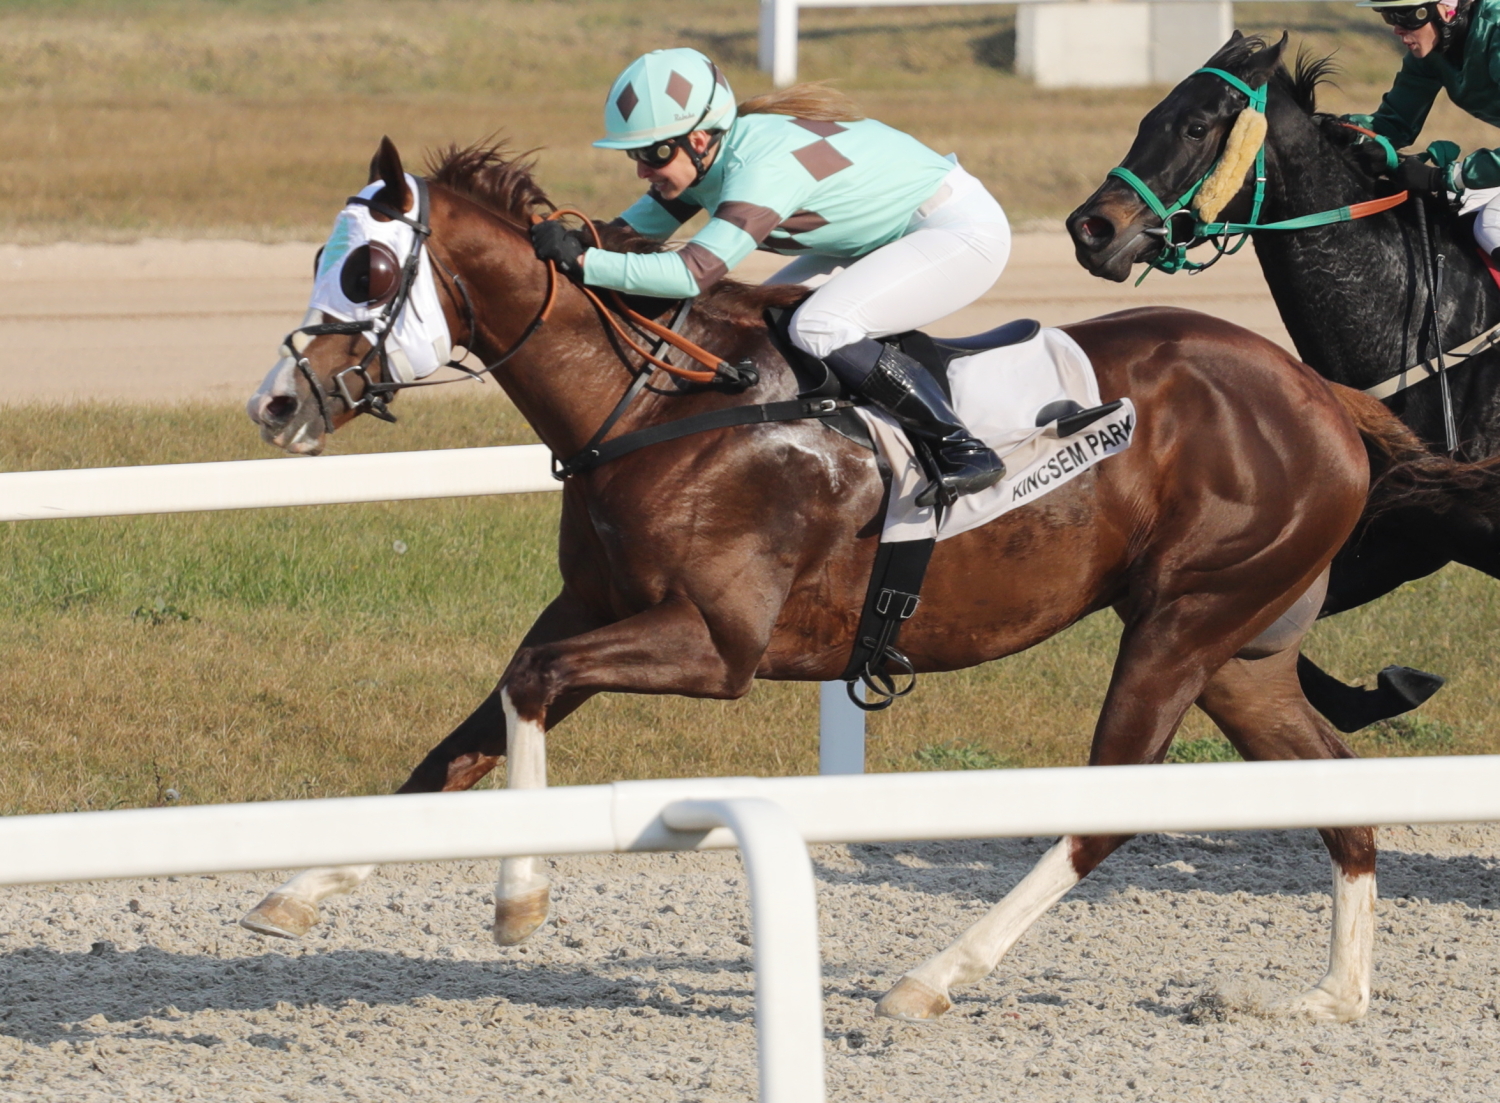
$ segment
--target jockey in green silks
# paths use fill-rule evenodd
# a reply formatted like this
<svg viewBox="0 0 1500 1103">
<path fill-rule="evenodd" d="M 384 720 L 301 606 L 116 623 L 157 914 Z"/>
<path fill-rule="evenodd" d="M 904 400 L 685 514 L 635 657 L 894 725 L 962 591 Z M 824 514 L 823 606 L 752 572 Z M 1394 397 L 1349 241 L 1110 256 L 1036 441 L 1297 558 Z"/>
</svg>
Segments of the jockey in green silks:
<svg viewBox="0 0 1500 1103">
<path fill-rule="evenodd" d="M 1446 90 L 1452 103 L 1481 120 L 1500 127 L 1500 0 L 1360 0 L 1359 6 L 1375 8 L 1409 52 L 1398 75 L 1373 117 L 1352 117 L 1389 140 L 1398 149 L 1416 141 L 1439 91 Z M 1415 193 L 1462 195 L 1467 190 L 1500 188 L 1500 150 L 1480 149 L 1450 163 L 1431 163 L 1404 156 L 1392 176 L 1399 185 Z M 1481 210 L 1475 224 L 1475 238 L 1485 251 L 1500 261 L 1500 198 L 1499 194 Z M 1373 155 L 1383 152 L 1367 144 Z"/>
<path fill-rule="evenodd" d="M 736 105 L 726 77 L 709 58 L 690 48 L 647 53 L 624 70 L 605 98 L 605 136 L 593 145 L 626 152 L 649 189 L 619 219 L 647 238 L 663 242 L 701 210 L 710 214 L 707 223 L 678 250 L 634 254 L 594 248 L 553 220 L 537 224 L 531 231 L 537 254 L 584 284 L 673 300 L 698 296 L 757 248 L 795 258 L 769 281 L 816 286 L 790 319 L 789 337 L 799 349 L 823 361 L 848 388 L 893 416 L 912 436 L 927 443 L 937 464 L 942 501 L 992 486 L 1004 476 L 1003 462 L 961 423 L 935 379 L 915 360 L 875 339 L 921 327 L 974 301 L 994 284 L 1009 257 L 1011 232 L 1004 212 L 983 185 L 955 162 L 900 131 L 858 115 L 844 98 L 818 85 L 802 85 Z"/>
</svg>

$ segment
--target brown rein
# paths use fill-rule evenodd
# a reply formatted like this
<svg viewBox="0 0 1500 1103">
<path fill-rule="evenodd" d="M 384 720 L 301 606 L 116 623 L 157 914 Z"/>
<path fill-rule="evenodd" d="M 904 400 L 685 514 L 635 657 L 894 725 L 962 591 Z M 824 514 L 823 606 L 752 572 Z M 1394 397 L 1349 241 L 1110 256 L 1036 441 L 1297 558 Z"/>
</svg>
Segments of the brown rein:
<svg viewBox="0 0 1500 1103">
<path fill-rule="evenodd" d="M 619 292 L 612 289 L 609 293 L 614 310 L 607 306 L 598 294 L 580 282 L 577 287 L 595 305 L 600 315 L 627 346 L 648 363 L 677 377 L 700 384 L 716 382 L 727 365 L 724 360 L 665 326 L 661 325 L 626 306 Z M 681 351 L 708 369 L 703 371 L 677 367 L 657 357 L 634 341 L 627 328 L 618 318 L 617 314 L 627 319 L 634 325 Z M 554 220 L 570 215 L 582 220 L 593 238 L 596 248 L 602 248 L 602 239 L 594 222 L 583 212 L 569 208 L 560 208 L 545 216 L 535 216 L 534 222 Z M 548 260 L 547 265 L 552 271 L 555 286 L 555 262 Z M 550 310 L 551 298 L 543 311 Z"/>
</svg>

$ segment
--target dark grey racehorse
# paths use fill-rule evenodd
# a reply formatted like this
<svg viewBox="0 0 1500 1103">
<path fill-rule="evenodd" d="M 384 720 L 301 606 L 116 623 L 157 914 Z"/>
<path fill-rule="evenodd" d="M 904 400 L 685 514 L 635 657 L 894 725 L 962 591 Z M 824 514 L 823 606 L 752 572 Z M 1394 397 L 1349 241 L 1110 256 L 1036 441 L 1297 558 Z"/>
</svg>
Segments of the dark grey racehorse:
<svg viewBox="0 0 1500 1103">
<path fill-rule="evenodd" d="M 1263 273 L 1300 357 L 1328 379 L 1358 389 L 1370 388 L 1434 353 L 1426 232 L 1447 261 L 1439 312 L 1441 345 L 1448 350 L 1500 323 L 1500 296 L 1476 249 L 1469 225 L 1445 204 L 1427 199 L 1423 211 L 1412 201 L 1372 217 L 1295 231 L 1263 231 L 1251 235 Z M 1281 62 L 1285 39 L 1275 44 L 1237 34 L 1207 65 L 1236 75 L 1254 89 L 1268 84 L 1264 223 L 1327 210 L 1392 193 L 1391 184 L 1372 178 L 1350 151 L 1358 133 L 1314 109 L 1315 88 L 1332 69 L 1327 59 L 1301 59 L 1291 72 Z M 1455 561 L 1500 578 L 1500 518 L 1455 499 L 1437 508 L 1391 512 L 1360 529 L 1335 561 L 1323 616 L 1361 605 Z M 1123 164 L 1168 203 L 1211 168 L 1248 97 L 1217 76 L 1200 72 L 1187 78 L 1145 116 Z M 1160 220 L 1128 184 L 1112 176 L 1067 219 L 1079 262 L 1092 274 L 1119 281 L 1161 249 Z M 1416 706 L 1442 682 L 1401 667 L 1384 673 L 1380 691 L 1363 691 L 1340 684 L 1303 658 L 1300 670 L 1304 689 L 1315 706 L 1346 731 Z M 1500 350 L 1491 350 L 1456 364 L 1448 375 L 1462 458 L 1478 460 L 1500 452 Z M 1389 398 L 1388 406 L 1431 447 L 1444 448 L 1444 415 L 1438 379 L 1431 377 Z M 1240 222 L 1249 216 L 1251 180 L 1221 216 Z"/>
</svg>

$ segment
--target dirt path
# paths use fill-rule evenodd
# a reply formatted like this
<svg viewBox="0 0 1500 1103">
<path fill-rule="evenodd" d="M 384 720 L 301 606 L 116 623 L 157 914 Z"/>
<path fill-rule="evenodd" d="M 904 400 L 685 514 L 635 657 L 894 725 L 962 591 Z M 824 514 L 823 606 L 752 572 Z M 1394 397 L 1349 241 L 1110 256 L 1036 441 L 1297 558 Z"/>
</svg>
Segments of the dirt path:
<svg viewBox="0 0 1500 1103">
<path fill-rule="evenodd" d="M 314 244 L 265 245 L 232 241 L 147 241 L 132 245 L 0 246 L 0 355 L 4 379 L 0 403 L 65 402 L 88 398 L 152 403 L 199 399 L 233 402 L 246 399 L 274 361 L 279 340 L 303 317 L 310 288 Z M 1289 346 L 1250 251 L 1226 260 L 1204 277 L 1152 277 L 1139 288 L 1091 278 L 1074 263 L 1066 235 L 1059 233 L 1019 234 L 1010 265 L 996 289 L 978 303 L 931 328 L 941 334 L 977 332 L 1018 316 L 1033 316 L 1050 325 L 1153 302 L 1189 306 L 1232 319 Z M 756 280 L 775 270 L 782 260 L 758 253 L 737 274 Z"/>
<path fill-rule="evenodd" d="M 743 870 L 734 854 L 591 857 L 559 861 L 556 918 L 525 946 L 499 951 L 486 937 L 492 869 L 485 862 L 391 867 L 332 909 L 332 919 L 300 945 L 261 939 L 233 922 L 277 878 L 268 874 L 61 886 L 0 893 L 0 1099 L 490 1100 L 495 1099 L 741 1101 L 754 1097 L 753 1004 Z M 1500 941 L 1496 937 L 1500 828 L 1385 829 L 1375 993 L 1369 1017 L 1352 1025 L 1323 1025 L 1274 1017 L 1268 1007 L 1320 976 L 1328 938 L 1327 860 L 1313 832 L 1157 837 L 1134 841 L 1039 924 L 993 977 L 965 990 L 945 1022 L 926 1028 L 874 1019 L 873 998 L 1016 880 L 1046 845 L 1043 840 L 818 848 L 830 1095 L 833 1100 L 1248 1100 L 1356 1103 L 1489 1100 L 1500 1071 Z"/>
</svg>

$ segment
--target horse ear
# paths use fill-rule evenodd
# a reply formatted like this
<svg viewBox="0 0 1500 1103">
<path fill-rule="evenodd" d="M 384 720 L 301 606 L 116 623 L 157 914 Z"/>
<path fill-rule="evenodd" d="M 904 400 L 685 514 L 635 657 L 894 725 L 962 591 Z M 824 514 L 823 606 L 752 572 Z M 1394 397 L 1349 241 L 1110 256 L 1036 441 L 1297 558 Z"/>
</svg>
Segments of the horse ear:
<svg viewBox="0 0 1500 1103">
<path fill-rule="evenodd" d="M 411 209 L 413 199 L 398 150 L 387 135 L 382 138 L 381 144 L 371 163 L 370 183 L 380 180 L 386 185 L 376 194 L 375 199 L 397 210 L 406 211 Z"/>
<path fill-rule="evenodd" d="M 1268 81 L 1273 73 L 1282 63 L 1284 53 L 1290 37 L 1285 31 L 1279 40 L 1253 55 L 1251 63 L 1251 73 Z M 1250 81 L 1253 86 L 1262 82 Z"/>
</svg>

